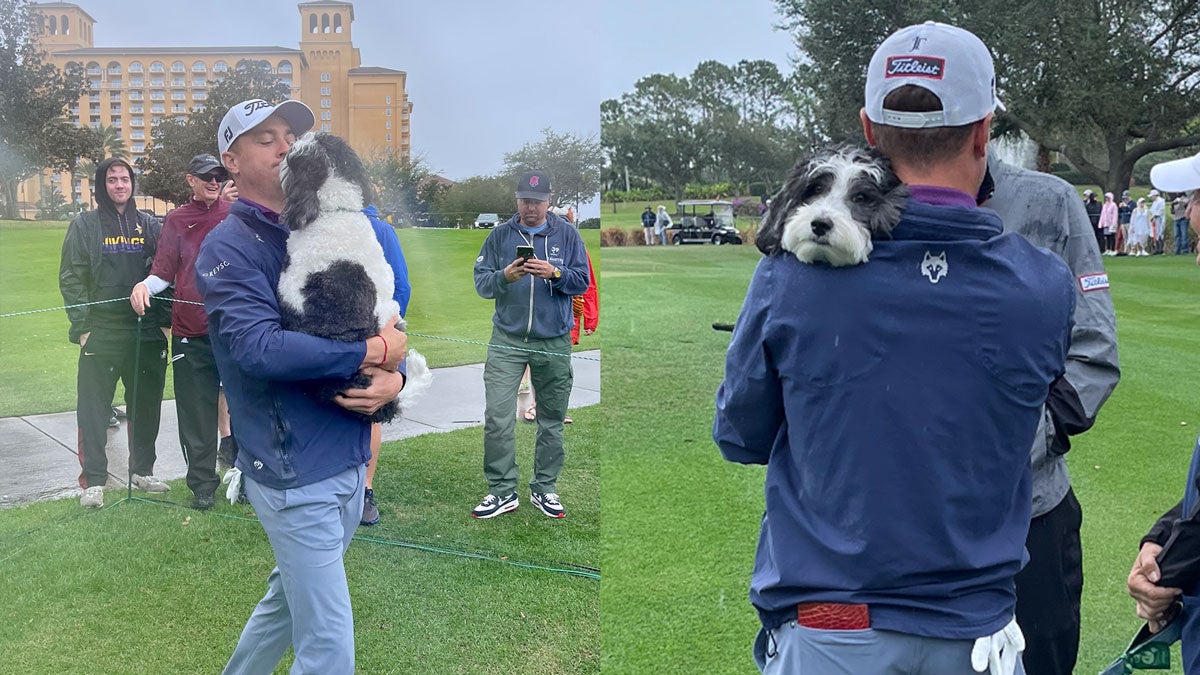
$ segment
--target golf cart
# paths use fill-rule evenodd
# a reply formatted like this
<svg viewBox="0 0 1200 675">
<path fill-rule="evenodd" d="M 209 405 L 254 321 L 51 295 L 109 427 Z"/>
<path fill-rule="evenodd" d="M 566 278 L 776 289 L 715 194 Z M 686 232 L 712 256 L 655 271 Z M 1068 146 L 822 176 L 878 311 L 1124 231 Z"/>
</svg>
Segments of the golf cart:
<svg viewBox="0 0 1200 675">
<path fill-rule="evenodd" d="M 671 236 L 672 243 L 676 245 L 692 243 L 711 243 L 715 245 L 743 243 L 741 236 L 736 228 L 732 202 L 719 200 L 684 200 L 678 202 L 678 213 L 682 214 Z"/>
</svg>

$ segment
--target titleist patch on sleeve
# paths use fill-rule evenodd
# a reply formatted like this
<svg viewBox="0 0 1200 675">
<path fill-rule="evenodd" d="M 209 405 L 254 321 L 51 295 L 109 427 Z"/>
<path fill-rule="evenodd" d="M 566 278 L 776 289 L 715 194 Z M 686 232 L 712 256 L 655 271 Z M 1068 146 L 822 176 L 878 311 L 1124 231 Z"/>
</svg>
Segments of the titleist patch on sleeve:
<svg viewBox="0 0 1200 675">
<path fill-rule="evenodd" d="M 1107 273 L 1093 273 L 1095 274 L 1082 275 L 1078 277 L 1079 284 L 1082 292 L 1102 290 L 1106 290 L 1110 288 L 1109 280 Z"/>
</svg>

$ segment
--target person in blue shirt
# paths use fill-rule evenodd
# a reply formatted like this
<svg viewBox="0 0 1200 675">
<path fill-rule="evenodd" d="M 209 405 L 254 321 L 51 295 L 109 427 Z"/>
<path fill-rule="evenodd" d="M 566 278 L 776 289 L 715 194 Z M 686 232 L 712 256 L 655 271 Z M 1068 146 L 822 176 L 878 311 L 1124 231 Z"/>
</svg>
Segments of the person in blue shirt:
<svg viewBox="0 0 1200 675">
<path fill-rule="evenodd" d="M 407 308 L 411 295 L 411 285 L 408 278 L 407 266 L 402 249 L 395 231 L 391 225 L 381 219 L 376 206 L 372 204 L 362 209 L 370 221 L 376 237 L 382 247 L 385 259 L 392 268 L 394 276 L 394 290 L 393 299 L 398 303 L 402 317 L 407 315 Z M 380 516 L 373 489 L 373 481 L 376 471 L 381 448 L 382 432 L 380 423 L 372 423 L 370 438 L 371 459 L 366 468 L 365 479 L 364 506 L 360 524 L 370 526 L 378 523 Z"/>
<path fill-rule="evenodd" d="M 889 238 L 876 241 L 868 263 L 847 267 L 803 263 L 786 251 L 764 257 L 756 269 L 727 352 L 725 378 L 717 392 L 713 436 L 725 459 L 766 466 L 765 507 L 749 593 L 762 625 L 753 651 L 762 672 L 962 674 L 970 668 L 1002 675 L 1019 672 L 1023 639 L 1015 620 L 1014 578 L 1022 566 L 1031 510 L 1030 448 L 1052 383 L 1064 373 L 1075 298 L 1074 279 L 1061 259 L 1004 230 L 998 215 L 975 204 L 985 173 L 990 125 L 996 106 L 992 60 L 983 42 L 965 30 L 931 22 L 902 29 L 885 40 L 869 62 L 862 122 L 867 140 L 886 156 L 911 193 Z M 782 227 L 791 215 L 787 199 L 777 196 L 767 227 Z"/>
</svg>

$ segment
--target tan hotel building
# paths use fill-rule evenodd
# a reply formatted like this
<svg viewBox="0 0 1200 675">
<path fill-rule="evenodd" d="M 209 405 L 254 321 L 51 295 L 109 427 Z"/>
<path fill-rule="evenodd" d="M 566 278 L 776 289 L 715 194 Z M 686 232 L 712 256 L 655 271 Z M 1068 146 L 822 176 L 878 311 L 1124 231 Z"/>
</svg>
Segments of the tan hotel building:
<svg viewBox="0 0 1200 675">
<path fill-rule="evenodd" d="M 96 21 L 78 5 L 64 1 L 33 4 L 30 9 L 41 16 L 44 31 L 41 42 L 50 63 L 62 68 L 73 62 L 83 66 L 91 88 L 67 113 L 76 126 L 110 126 L 120 130 L 133 164 L 151 148 L 151 129 L 163 118 L 188 113 L 194 106 L 203 106 L 208 89 L 242 59 L 266 61 L 283 82 L 291 86 L 291 97 L 305 102 L 317 115 L 316 129 L 343 136 L 361 156 L 381 152 L 410 156 L 410 119 L 413 106 L 406 93 L 406 72 L 386 68 L 361 66 L 359 49 L 352 45 L 353 3 L 332 0 L 299 3 L 299 49 L 267 46 L 225 47 L 94 47 L 93 30 Z M 57 185 L 67 201 L 88 202 L 92 181 L 48 172 L 23 182 L 18 195 L 23 206 L 33 207 L 46 185 Z M 166 205 L 139 198 L 139 206 L 163 214 Z"/>
</svg>

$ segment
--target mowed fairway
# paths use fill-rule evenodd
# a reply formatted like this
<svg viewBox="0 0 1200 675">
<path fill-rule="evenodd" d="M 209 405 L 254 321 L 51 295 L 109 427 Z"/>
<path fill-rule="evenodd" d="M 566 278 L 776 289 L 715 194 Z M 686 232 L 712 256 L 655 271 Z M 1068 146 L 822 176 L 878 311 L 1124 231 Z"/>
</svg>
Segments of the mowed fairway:
<svg viewBox="0 0 1200 675">
<path fill-rule="evenodd" d="M 759 254 L 753 247 L 604 248 L 604 405 L 600 414 L 606 429 L 601 462 L 603 515 L 602 556 L 606 579 L 602 590 L 603 670 L 607 673 L 754 673 L 750 647 L 759 623 L 746 597 L 762 506 L 763 469 L 726 463 L 711 440 L 714 394 L 723 374 L 729 334 L 712 330 L 711 323 L 735 320 Z M 1091 432 L 1074 439 L 1070 457 L 1074 487 L 1083 506 L 1085 578 L 1082 643 L 1077 673 L 1096 673 L 1122 651 L 1139 625 L 1123 586 L 1140 539 L 1159 514 L 1178 501 L 1200 422 L 1200 398 L 1193 381 L 1200 369 L 1200 306 L 1196 294 L 1200 271 L 1192 256 L 1107 259 L 1118 317 L 1122 381 Z"/>
<path fill-rule="evenodd" d="M 412 333 L 485 343 L 491 336 L 493 301 L 481 299 L 474 290 L 472 269 L 487 230 L 402 229 L 397 231 L 405 254 L 413 291 L 407 318 Z M 76 373 L 79 347 L 68 342 L 68 320 L 63 309 L 0 319 L 0 417 L 71 410 L 75 407 Z M 61 306 L 64 302 L 57 286 L 61 249 L 67 223 L 18 222 L 0 221 L 0 315 Z M 471 343 L 412 336 L 408 344 L 424 354 L 433 368 L 485 361 L 486 347 Z M 599 230 L 580 231 L 592 256 L 598 256 Z M 580 349 L 596 349 L 597 339 L 583 339 Z M 173 398 L 173 386 L 168 379 L 165 398 Z M 598 260 L 594 266 L 599 277 Z"/>
</svg>

